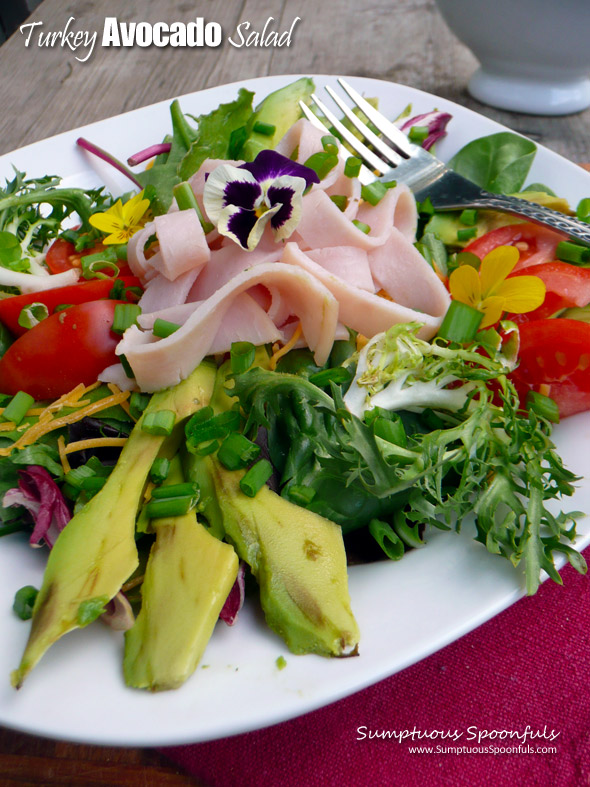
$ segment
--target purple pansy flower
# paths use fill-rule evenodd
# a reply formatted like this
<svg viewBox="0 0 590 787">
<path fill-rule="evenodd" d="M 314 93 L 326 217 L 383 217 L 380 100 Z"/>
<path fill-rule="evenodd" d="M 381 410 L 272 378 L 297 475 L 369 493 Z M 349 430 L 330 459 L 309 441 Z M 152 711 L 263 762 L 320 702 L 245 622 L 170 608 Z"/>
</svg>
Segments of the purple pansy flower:
<svg viewBox="0 0 590 787">
<path fill-rule="evenodd" d="M 254 161 L 237 167 L 227 164 L 220 165 L 209 176 L 206 182 L 203 197 L 206 213 L 221 234 L 231 238 L 244 249 L 250 251 L 256 247 L 268 222 L 277 241 L 289 238 L 300 220 L 302 196 L 307 187 L 319 181 L 319 177 L 313 170 L 271 150 L 262 150 Z"/>
</svg>

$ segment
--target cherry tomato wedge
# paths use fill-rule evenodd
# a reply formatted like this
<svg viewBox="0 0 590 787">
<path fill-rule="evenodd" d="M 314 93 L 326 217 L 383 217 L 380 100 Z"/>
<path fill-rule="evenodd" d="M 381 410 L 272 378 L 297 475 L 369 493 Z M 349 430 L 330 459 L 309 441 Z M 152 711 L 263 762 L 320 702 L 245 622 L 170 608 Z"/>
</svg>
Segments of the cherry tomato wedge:
<svg viewBox="0 0 590 787">
<path fill-rule="evenodd" d="M 511 375 L 519 394 L 522 406 L 529 390 L 539 391 L 541 385 L 549 386 L 548 395 L 555 400 L 559 408 L 560 416 L 564 417 L 590 409 L 590 324 L 575 320 L 558 318 L 537 320 L 520 325 L 520 365 Z"/>
<path fill-rule="evenodd" d="M 80 258 L 84 256 L 91 255 L 101 251 L 106 247 L 101 243 L 97 243 L 93 246 L 78 252 L 73 244 L 62 238 L 57 238 L 47 250 L 45 260 L 47 266 L 52 274 L 58 273 L 75 268 L 81 268 Z M 128 276 L 133 275 L 131 270 L 125 262 L 119 262 L 119 272 L 120 276 Z M 105 269 L 106 275 L 111 275 L 110 269 Z"/>
<path fill-rule="evenodd" d="M 481 258 L 500 245 L 518 245 L 520 256 L 515 270 L 554 260 L 556 248 L 559 242 L 567 239 L 566 235 L 532 223 L 520 223 L 497 228 L 474 240 L 465 247 L 463 251 L 472 253 Z"/>
<path fill-rule="evenodd" d="M 549 317 L 559 311 L 566 308 L 586 306 L 590 303 L 590 269 L 578 267 L 569 263 L 557 261 L 535 265 L 534 270 L 522 269 L 515 272 L 509 278 L 521 275 L 535 275 L 542 279 L 546 286 L 546 294 L 543 304 L 535 310 L 524 314 L 508 315 L 508 318 L 518 323 L 522 323 Z"/>
<path fill-rule="evenodd" d="M 42 303 L 47 306 L 50 316 L 57 306 L 68 304 L 73 305 L 108 298 L 114 284 L 114 280 L 96 279 L 76 284 L 35 293 L 14 296 L 0 300 L 0 320 L 11 332 L 15 336 L 20 336 L 29 330 L 18 325 L 18 318 L 23 308 L 33 303 Z M 125 287 L 142 287 L 138 277 L 122 277 L 121 280 Z M 131 300 L 129 293 L 127 300 Z"/>
<path fill-rule="evenodd" d="M 36 399 L 53 399 L 65 394 L 80 383 L 92 384 L 103 369 L 117 361 L 115 349 L 121 337 L 111 331 L 115 306 L 121 302 L 107 299 L 80 304 L 46 318 L 15 341 L 0 360 L 0 392 L 12 395 L 23 389 Z"/>
</svg>

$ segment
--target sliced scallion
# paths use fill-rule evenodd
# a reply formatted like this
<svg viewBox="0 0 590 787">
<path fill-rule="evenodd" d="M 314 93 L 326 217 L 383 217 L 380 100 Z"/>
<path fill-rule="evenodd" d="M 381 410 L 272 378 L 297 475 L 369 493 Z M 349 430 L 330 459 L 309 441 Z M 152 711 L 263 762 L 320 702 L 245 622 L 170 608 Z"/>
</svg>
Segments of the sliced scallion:
<svg viewBox="0 0 590 787">
<path fill-rule="evenodd" d="M 559 243 L 558 242 L 555 254 L 557 259 L 575 264 L 581 265 L 590 262 L 590 248 L 568 241 L 563 241 Z"/>
<path fill-rule="evenodd" d="M 302 485 L 293 485 L 288 488 L 288 494 L 291 501 L 298 505 L 305 507 L 312 501 L 316 494 L 314 489 L 310 487 Z"/>
<path fill-rule="evenodd" d="M 146 513 L 149 519 L 182 516 L 192 509 L 196 503 L 194 496 L 188 495 L 183 496 L 152 500 L 146 505 Z"/>
<path fill-rule="evenodd" d="M 49 316 L 49 312 L 48 308 L 44 303 L 36 302 L 22 308 L 19 314 L 18 321 L 19 326 L 29 329 L 38 324 Z"/>
<path fill-rule="evenodd" d="M 358 158 L 354 156 L 347 157 L 345 164 L 344 173 L 346 177 L 353 178 L 358 177 L 362 165 L 362 161 Z"/>
<path fill-rule="evenodd" d="M 453 342 L 462 343 L 470 341 L 474 338 L 484 316 L 484 313 L 461 301 L 453 300 L 450 305 L 440 327 L 437 335 L 442 338 Z"/>
<path fill-rule="evenodd" d="M 410 525 L 408 524 L 405 516 L 401 510 L 398 510 L 394 516 L 393 528 L 401 540 L 410 548 L 419 548 L 424 546 L 425 542 L 421 539 L 417 525 Z"/>
<path fill-rule="evenodd" d="M 189 451 L 195 452 L 200 444 L 226 437 L 230 432 L 237 431 L 240 425 L 241 416 L 239 412 L 231 410 L 205 419 L 193 416 L 186 425 L 185 432 Z M 201 415 L 197 412 L 196 416 Z M 202 408 L 205 410 L 209 408 Z"/>
<path fill-rule="evenodd" d="M 553 423 L 559 423 L 560 419 L 559 407 L 555 401 L 550 397 L 535 391 L 528 391 L 525 405 L 527 410 L 531 410 L 541 417 Z"/>
<path fill-rule="evenodd" d="M 371 230 L 371 227 L 367 224 L 359 220 L 353 218 L 352 223 L 353 225 L 362 232 L 366 234 L 369 234 Z"/>
<path fill-rule="evenodd" d="M 460 242 L 464 242 L 469 240 L 473 238 L 477 235 L 477 229 L 476 225 L 471 227 L 467 227 L 463 229 L 459 229 L 457 232 L 457 240 Z"/>
<path fill-rule="evenodd" d="M 138 304 L 124 303 L 116 303 L 113 316 L 113 322 L 111 330 L 115 333 L 121 335 L 130 327 L 137 324 L 137 319 L 141 313 L 141 308 Z"/>
<path fill-rule="evenodd" d="M 13 604 L 13 610 L 18 617 L 23 621 L 31 619 L 35 602 L 39 591 L 34 586 L 28 585 L 20 588 L 15 594 Z"/>
<path fill-rule="evenodd" d="M 141 415 L 148 405 L 151 398 L 150 395 L 137 392 L 132 392 L 129 401 L 129 405 L 131 414 L 137 421 L 141 416 Z"/>
<path fill-rule="evenodd" d="M 168 436 L 171 434 L 175 424 L 176 418 L 174 411 L 164 409 L 145 413 L 141 425 L 142 430 L 147 433 L 153 435 L 163 435 Z"/>
<path fill-rule="evenodd" d="M 304 163 L 305 166 L 311 169 L 316 173 L 320 180 L 323 180 L 328 174 L 338 163 L 338 156 L 327 152 L 323 151 L 312 154 Z"/>
<path fill-rule="evenodd" d="M 330 195 L 330 200 L 336 204 L 340 211 L 344 212 L 348 205 L 348 198 L 344 195 Z"/>
<path fill-rule="evenodd" d="M 333 155 L 338 155 L 338 141 L 334 135 L 330 134 L 329 135 L 325 135 L 321 138 L 321 142 L 324 150 L 326 152 Z"/>
<path fill-rule="evenodd" d="M 590 198 L 583 198 L 578 204 L 576 210 L 576 215 L 578 219 L 587 223 L 590 223 Z"/>
<path fill-rule="evenodd" d="M 166 338 L 174 333 L 181 327 L 179 324 L 165 320 L 161 318 L 156 318 L 152 330 L 155 337 L 162 338 Z"/>
<path fill-rule="evenodd" d="M 276 131 L 276 126 L 272 124 L 259 121 L 256 121 L 253 125 L 253 131 L 255 132 L 269 137 L 274 135 Z"/>
<path fill-rule="evenodd" d="M 200 492 L 198 484 L 191 482 L 184 482 L 182 483 L 163 485 L 152 490 L 151 495 L 152 499 L 165 499 L 177 497 L 191 496 L 198 497 Z"/>
<path fill-rule="evenodd" d="M 411 141 L 421 144 L 429 135 L 429 130 L 428 126 L 420 126 L 416 125 L 411 127 L 408 133 L 408 136 Z"/>
<path fill-rule="evenodd" d="M 250 342 L 244 341 L 232 342 L 230 350 L 230 365 L 233 374 L 239 374 L 248 370 L 254 362 L 256 351 L 255 345 Z"/>
<path fill-rule="evenodd" d="M 7 421 L 11 421 L 18 425 L 22 422 L 27 412 L 34 403 L 34 397 L 23 391 L 19 391 L 11 400 L 2 413 L 2 417 Z"/>
<path fill-rule="evenodd" d="M 131 366 L 128 361 L 125 355 L 121 353 L 118 357 L 121 364 L 125 373 L 128 378 L 133 379 L 135 376 Z"/>
<path fill-rule="evenodd" d="M 159 457 L 154 460 L 150 469 L 150 480 L 155 484 L 160 484 L 167 479 L 170 468 L 170 460 L 165 457 Z"/>
<path fill-rule="evenodd" d="M 384 184 L 378 181 L 377 181 L 361 186 L 361 198 L 373 206 L 376 206 L 386 194 L 388 189 Z"/>
<path fill-rule="evenodd" d="M 390 560 L 398 560 L 403 557 L 405 550 L 404 544 L 389 524 L 377 519 L 372 519 L 369 524 L 369 531 L 375 540 Z"/>
<path fill-rule="evenodd" d="M 464 209 L 461 213 L 459 217 L 459 221 L 463 224 L 468 226 L 472 226 L 476 224 L 478 216 L 476 209 Z"/>
<path fill-rule="evenodd" d="M 267 459 L 262 459 L 251 467 L 240 481 L 240 487 L 243 493 L 250 497 L 255 497 L 259 490 L 264 486 L 271 476 L 273 472 L 273 467 Z"/>
<path fill-rule="evenodd" d="M 252 462 L 257 459 L 261 451 L 260 446 L 246 438 L 243 434 L 237 433 L 231 433 L 224 440 L 219 449 L 217 457 L 223 466 L 229 470 L 236 470 L 245 468 Z"/>
</svg>

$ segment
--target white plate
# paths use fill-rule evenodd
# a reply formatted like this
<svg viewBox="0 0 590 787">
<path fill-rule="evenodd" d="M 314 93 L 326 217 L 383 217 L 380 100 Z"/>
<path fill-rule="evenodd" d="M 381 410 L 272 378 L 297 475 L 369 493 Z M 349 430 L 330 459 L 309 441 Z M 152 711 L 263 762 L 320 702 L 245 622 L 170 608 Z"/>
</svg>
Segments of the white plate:
<svg viewBox="0 0 590 787">
<path fill-rule="evenodd" d="M 0 539 L 0 723 L 23 731 L 76 741 L 131 746 L 178 744 L 213 739 L 260 728 L 300 715 L 346 696 L 411 665 L 483 623 L 523 595 L 523 577 L 505 560 L 493 556 L 469 537 L 437 532 L 431 535 L 427 548 L 409 553 L 401 562 L 368 565 L 351 568 L 350 585 L 353 607 L 362 633 L 360 657 L 338 660 L 290 655 L 278 637 L 268 630 L 254 604 L 246 605 L 233 629 L 219 623 L 197 673 L 179 690 L 155 695 L 125 688 L 122 678 L 122 637 L 99 624 L 68 635 L 52 647 L 18 693 L 9 687 L 9 673 L 18 663 L 30 626 L 17 620 L 10 608 L 14 592 L 24 584 L 40 585 L 44 559 L 42 550 L 29 550 L 22 535 Z M 34 144 L 0 158 L 0 177 L 12 175 L 11 163 L 31 175 L 63 174 L 68 184 L 91 186 L 103 181 L 116 191 L 129 186 L 74 146 L 80 133 L 122 158 L 160 139 L 169 131 L 168 102 L 163 102 Z M 503 129 L 498 124 L 446 100 L 410 88 L 381 81 L 351 78 L 351 83 L 368 95 L 379 97 L 381 110 L 393 118 L 411 101 L 416 114 L 436 107 L 453 114 L 448 137 L 437 146 L 437 153 L 446 160 L 468 140 Z M 574 204 L 590 193 L 590 178 L 579 167 L 540 147 L 529 180 L 546 183 Z M 569 467 L 582 476 L 590 443 L 590 415 L 584 414 L 566 420 L 555 432 L 556 442 Z M 239 83 L 184 96 L 180 103 L 185 112 L 199 114 L 235 97 Z M 267 77 L 245 83 L 260 98 L 297 77 Z M 573 500 L 565 500 L 566 509 L 590 511 L 590 482 L 583 480 Z M 585 519 L 581 524 L 580 549 L 590 543 L 590 526 Z M 330 77 L 315 77 L 317 87 L 336 81 Z M 288 664 L 281 672 L 274 663 L 281 654 Z"/>
</svg>

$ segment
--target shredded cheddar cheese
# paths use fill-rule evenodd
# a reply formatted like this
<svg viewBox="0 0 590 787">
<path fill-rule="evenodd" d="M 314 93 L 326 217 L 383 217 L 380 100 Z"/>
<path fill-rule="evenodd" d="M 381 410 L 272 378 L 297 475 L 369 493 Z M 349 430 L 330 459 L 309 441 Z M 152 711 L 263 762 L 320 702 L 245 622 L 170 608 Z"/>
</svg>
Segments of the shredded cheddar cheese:
<svg viewBox="0 0 590 787">
<path fill-rule="evenodd" d="M 93 438 L 72 442 L 65 446 L 64 454 L 69 454 L 78 451 L 88 449 L 104 447 L 123 447 L 129 438 L 104 437 L 100 438 Z"/>
<path fill-rule="evenodd" d="M 278 348 L 276 344 L 273 347 L 273 354 L 270 359 L 269 364 L 270 369 L 274 371 L 279 360 L 293 348 L 302 334 L 301 322 L 299 323 L 290 340 L 286 344 L 279 348 Z"/>
<path fill-rule="evenodd" d="M 121 401 L 120 405 L 127 415 L 136 423 L 137 419 L 133 417 L 132 413 L 131 413 L 129 405 L 127 401 Z M 107 386 L 113 394 L 120 394 L 122 391 L 116 384 L 112 383 L 108 383 Z"/>
<path fill-rule="evenodd" d="M 66 454 L 67 452 L 65 444 L 65 438 L 61 435 L 60 435 L 57 442 L 60 460 L 65 475 L 66 474 L 71 471 L 71 467 L 67 459 Z"/>
</svg>

